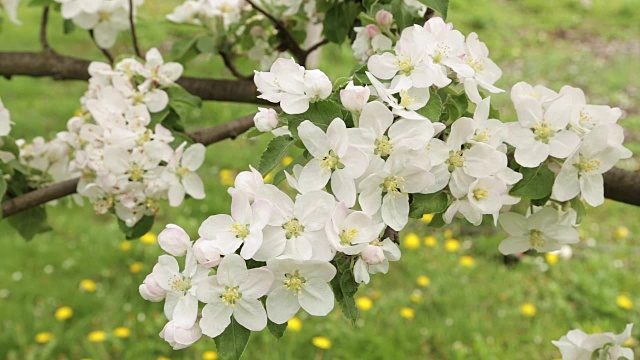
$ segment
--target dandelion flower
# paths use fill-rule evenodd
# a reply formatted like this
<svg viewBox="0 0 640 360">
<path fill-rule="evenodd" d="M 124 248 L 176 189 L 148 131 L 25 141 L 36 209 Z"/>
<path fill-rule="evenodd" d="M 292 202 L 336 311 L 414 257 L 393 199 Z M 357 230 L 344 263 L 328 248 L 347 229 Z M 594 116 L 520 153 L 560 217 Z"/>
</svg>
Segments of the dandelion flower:
<svg viewBox="0 0 640 360">
<path fill-rule="evenodd" d="M 531 317 L 535 316 L 537 311 L 535 306 L 533 304 L 529 303 L 525 303 L 520 306 L 520 311 L 523 316 L 527 317 Z"/>
<path fill-rule="evenodd" d="M 124 339 L 130 337 L 131 333 L 131 331 L 129 328 L 125 327 L 119 327 L 115 329 L 114 329 L 113 333 L 116 337 Z"/>
<path fill-rule="evenodd" d="M 426 287 L 430 285 L 430 279 L 428 276 L 422 275 L 420 276 L 418 276 L 416 280 L 417 284 L 422 287 Z"/>
<path fill-rule="evenodd" d="M 140 240 L 143 244 L 150 245 L 157 243 L 157 235 L 153 233 L 149 232 L 148 232 L 140 238 Z"/>
<path fill-rule="evenodd" d="M 458 240 L 454 239 L 447 239 L 444 244 L 445 250 L 449 252 L 457 252 L 460 248 L 460 243 Z"/>
<path fill-rule="evenodd" d="M 289 329 L 292 331 L 297 332 L 301 331 L 302 327 L 302 323 L 300 319 L 296 317 L 294 317 L 290 319 L 287 324 L 287 329 Z"/>
<path fill-rule="evenodd" d="M 434 236 L 425 236 L 424 238 L 424 242 L 425 246 L 429 247 L 433 247 L 437 246 L 438 241 L 437 240 Z"/>
<path fill-rule="evenodd" d="M 554 265 L 558 263 L 559 261 L 559 257 L 557 254 L 549 252 L 545 254 L 545 258 L 546 262 L 550 265 Z"/>
<path fill-rule="evenodd" d="M 208 350 L 210 351 L 205 351 L 202 355 L 202 360 L 217 360 L 219 357 L 218 353 L 215 351 Z"/>
<path fill-rule="evenodd" d="M 626 239 L 629 235 L 629 229 L 624 226 L 618 226 L 615 231 L 615 238 L 621 240 L 622 240 Z"/>
<path fill-rule="evenodd" d="M 226 186 L 230 186 L 234 185 L 234 175 L 232 171 L 228 169 L 221 169 L 219 173 L 219 179 L 222 184 Z"/>
<path fill-rule="evenodd" d="M 97 330 L 89 333 L 87 337 L 88 341 L 96 343 L 101 342 L 106 340 L 106 332 L 105 332 L 101 330 Z"/>
<path fill-rule="evenodd" d="M 415 249 L 419 247 L 420 245 L 420 240 L 417 234 L 413 233 L 408 233 L 403 240 L 403 244 L 409 249 Z"/>
<path fill-rule="evenodd" d="M 50 332 L 41 332 L 37 334 L 36 333 L 35 339 L 36 343 L 41 344 L 45 344 L 50 342 L 53 338 L 53 334 Z"/>
<path fill-rule="evenodd" d="M 321 349 L 325 350 L 330 349 L 332 345 L 331 340 L 325 337 L 319 336 L 312 338 L 312 341 L 313 345 Z"/>
<path fill-rule="evenodd" d="M 129 268 L 130 272 L 134 274 L 139 273 L 143 268 L 143 264 L 140 262 L 135 262 L 131 264 Z"/>
<path fill-rule="evenodd" d="M 68 306 L 64 306 L 60 307 L 55 311 L 54 316 L 58 321 L 64 321 L 72 317 L 73 315 L 73 310 Z"/>
<path fill-rule="evenodd" d="M 122 241 L 119 246 L 120 250 L 124 252 L 127 252 L 131 250 L 132 246 L 132 245 L 131 241 Z"/>
<path fill-rule="evenodd" d="M 85 279 L 80 282 L 80 289 L 85 292 L 91 293 L 95 291 L 96 289 L 96 284 L 93 280 L 89 279 Z"/>
<path fill-rule="evenodd" d="M 447 239 L 452 239 L 453 237 L 453 231 L 449 229 L 448 229 L 446 230 L 445 230 L 443 234 L 446 240 Z"/>
<path fill-rule="evenodd" d="M 633 303 L 631 299 L 625 294 L 620 294 L 616 299 L 616 303 L 618 307 L 623 308 L 621 309 L 629 310 L 633 308 Z"/>
<path fill-rule="evenodd" d="M 422 302 L 423 298 L 421 293 L 418 289 L 411 294 L 410 299 L 413 303 L 419 304 Z"/>
<path fill-rule="evenodd" d="M 424 214 L 421 219 L 421 221 L 427 224 L 429 224 L 432 220 L 434 216 L 434 214 Z"/>
<path fill-rule="evenodd" d="M 404 307 L 400 309 L 400 316 L 405 319 L 410 320 L 414 318 L 415 316 L 415 310 L 409 307 Z"/>
<path fill-rule="evenodd" d="M 471 256 L 466 255 L 460 257 L 459 262 L 463 267 L 471 267 L 475 266 L 475 259 Z"/>
<path fill-rule="evenodd" d="M 363 311 L 367 311 L 371 309 L 373 306 L 373 301 L 368 297 L 363 296 L 356 298 L 356 299 L 355 303 L 357 308 Z"/>
</svg>

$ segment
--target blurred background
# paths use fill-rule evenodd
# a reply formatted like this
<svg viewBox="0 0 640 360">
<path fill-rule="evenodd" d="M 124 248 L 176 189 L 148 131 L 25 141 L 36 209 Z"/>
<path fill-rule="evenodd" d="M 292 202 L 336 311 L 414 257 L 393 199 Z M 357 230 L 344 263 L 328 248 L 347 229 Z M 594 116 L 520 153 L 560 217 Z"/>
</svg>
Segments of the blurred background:
<svg viewBox="0 0 640 360">
<path fill-rule="evenodd" d="M 313 318 L 301 313 L 291 321 L 283 339 L 278 342 L 266 331 L 252 335 L 245 359 L 553 359 L 561 356 L 551 342 L 575 327 L 587 332 L 622 331 L 626 323 L 637 322 L 629 345 L 639 354 L 640 322 L 640 208 L 608 201 L 602 207 L 591 209 L 581 228 L 582 242 L 566 253 L 527 256 L 515 265 L 505 266 L 497 248 L 505 233 L 490 226 L 474 228 L 459 221 L 438 231 L 427 226 L 428 218 L 411 223 L 402 233 L 403 260 L 392 264 L 388 275 L 373 275 L 371 284 L 361 287 L 356 297 L 361 316 L 354 327 L 336 310 L 326 318 Z M 227 212 L 231 201 L 226 191 L 237 173 L 256 163 L 267 139 L 257 140 L 237 139 L 208 147 L 208 157 L 200 172 L 205 180 L 207 197 L 204 201 L 189 200 L 178 209 L 163 206 L 153 231 L 137 241 L 125 242 L 114 217 L 94 215 L 91 207 L 69 207 L 63 203 L 48 209 L 53 230 L 27 243 L 7 224 L 0 222 L 0 245 L 5 255 L 0 262 L 0 359 L 217 359 L 214 342 L 205 338 L 189 349 L 174 352 L 158 335 L 165 323 L 161 304 L 145 302 L 136 290 L 161 253 L 155 235 L 168 223 L 179 224 L 195 237 L 199 224 L 209 215 Z M 618 165 L 628 169 L 637 170 L 640 147 L 640 5 L 637 0 L 452 0 L 449 20 L 466 35 L 474 30 L 489 47 L 492 59 L 503 69 L 504 76 L 496 85 L 507 90 L 518 81 L 543 84 L 557 90 L 565 84 L 583 88 L 590 103 L 621 107 L 625 114 L 619 123 L 626 129 L 627 143 L 635 157 Z M 87 83 L 16 77 L 12 80 L 0 79 L 0 94 L 15 123 L 12 136 L 29 140 L 38 135 L 50 137 L 62 129 L 78 107 Z M 142 5 L 137 28 L 143 48 L 157 47 L 168 56 L 172 41 L 202 32 L 197 28 L 173 25 L 163 18 L 181 1 L 169 0 Z M 20 7 L 21 27 L 6 22 L 0 34 L 0 51 L 38 51 L 39 8 Z M 50 21 L 49 33 L 51 45 L 62 54 L 104 60 L 83 30 L 66 36 L 58 13 Z M 200 123 L 189 124 L 189 130 L 214 125 L 257 111 L 254 105 L 207 102 Z M 328 46 L 323 49 L 321 67 L 333 80 L 348 74 L 356 64 L 348 47 Z M 219 58 L 198 57 L 188 65 L 187 75 L 221 78 L 231 77 Z M 508 93 L 493 97 L 505 120 L 514 120 Z M 130 53 L 128 35 L 123 33 L 114 53 Z"/>
</svg>

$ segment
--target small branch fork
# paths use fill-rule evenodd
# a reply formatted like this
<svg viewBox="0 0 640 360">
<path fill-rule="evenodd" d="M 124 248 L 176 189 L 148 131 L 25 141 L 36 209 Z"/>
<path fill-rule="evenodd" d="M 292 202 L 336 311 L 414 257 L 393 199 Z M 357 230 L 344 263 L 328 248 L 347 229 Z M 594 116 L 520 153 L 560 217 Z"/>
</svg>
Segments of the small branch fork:
<svg viewBox="0 0 640 360">
<path fill-rule="evenodd" d="M 94 34 L 93 30 L 89 30 L 89 33 L 96 46 L 97 46 L 108 60 L 110 65 L 114 63 L 114 57 L 108 50 L 101 47 L 97 44 Z"/>
<path fill-rule="evenodd" d="M 141 58 L 143 57 L 138 43 L 138 39 L 137 37 L 134 16 L 134 7 L 133 0 L 129 0 L 129 17 L 130 27 L 132 39 L 133 47 L 136 55 Z"/>
<path fill-rule="evenodd" d="M 43 51 L 47 51 L 51 49 L 47 38 L 47 30 L 49 11 L 49 6 L 44 6 L 43 11 L 40 30 L 40 42 L 43 49 Z"/>
</svg>

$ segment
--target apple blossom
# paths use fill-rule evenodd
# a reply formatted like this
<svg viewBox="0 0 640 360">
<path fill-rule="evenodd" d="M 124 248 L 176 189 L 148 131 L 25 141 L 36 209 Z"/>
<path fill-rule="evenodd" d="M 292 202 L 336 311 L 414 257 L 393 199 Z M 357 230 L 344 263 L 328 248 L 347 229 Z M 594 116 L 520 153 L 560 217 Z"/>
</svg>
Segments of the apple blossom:
<svg viewBox="0 0 640 360">
<path fill-rule="evenodd" d="M 9 134 L 11 130 L 11 124 L 10 113 L 4 106 L 1 99 L 0 100 L 0 136 L 5 136 Z"/>
<path fill-rule="evenodd" d="M 206 148 L 201 144 L 193 144 L 184 150 L 187 142 L 183 142 L 175 151 L 164 170 L 162 176 L 165 181 L 169 184 L 168 194 L 170 205 L 175 207 L 180 205 L 184 199 L 185 193 L 196 199 L 203 199 L 205 196 L 202 180 L 195 171 L 200 168 L 204 160 Z"/>
<path fill-rule="evenodd" d="M 278 126 L 279 122 L 277 116 L 277 114 L 275 110 L 271 108 L 264 108 L 258 107 L 258 113 L 254 117 L 254 122 L 255 126 L 259 131 L 264 132 L 268 132 L 274 130 Z"/>
<path fill-rule="evenodd" d="M 176 321 L 173 320 L 168 322 L 159 334 L 161 338 L 162 338 L 170 344 L 174 350 L 178 350 L 183 349 L 191 345 L 200 339 L 202 335 L 202 332 L 198 324 L 194 322 L 193 324 L 186 326 L 179 325 Z"/>
<path fill-rule="evenodd" d="M 170 224 L 158 235 L 158 243 L 164 251 L 173 256 L 184 256 L 191 247 L 192 243 L 188 234 L 180 227 L 176 225 Z"/>
<path fill-rule="evenodd" d="M 398 261 L 401 257 L 401 252 L 398 246 L 388 238 L 381 241 L 377 240 L 367 245 L 362 251 L 354 266 L 354 278 L 357 283 L 363 283 L 368 284 L 370 280 L 370 274 L 381 273 L 387 273 L 389 268 L 389 261 Z"/>
<path fill-rule="evenodd" d="M 563 360 L 591 359 L 596 357 L 601 358 L 622 359 L 631 360 L 635 357 L 631 348 L 621 347 L 631 336 L 633 325 L 628 323 L 623 333 L 617 335 L 610 332 L 593 334 L 589 335 L 578 329 L 572 330 L 558 340 L 551 342 L 560 350 Z"/>
</svg>

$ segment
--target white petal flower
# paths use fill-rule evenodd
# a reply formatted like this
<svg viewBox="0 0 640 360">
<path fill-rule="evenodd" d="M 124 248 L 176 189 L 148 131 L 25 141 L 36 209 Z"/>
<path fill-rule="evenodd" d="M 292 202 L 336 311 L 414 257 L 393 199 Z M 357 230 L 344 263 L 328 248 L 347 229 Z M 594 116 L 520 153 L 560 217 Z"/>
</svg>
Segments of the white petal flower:
<svg viewBox="0 0 640 360">
<path fill-rule="evenodd" d="M 188 326 L 181 326 L 175 321 L 169 321 L 160 333 L 160 336 L 171 345 L 174 350 L 178 350 L 183 349 L 193 344 L 201 338 L 202 332 L 198 324 L 194 322 L 194 323 Z"/>
<path fill-rule="evenodd" d="M 170 224 L 158 235 L 158 243 L 163 250 L 169 254 L 175 256 L 184 256 L 189 248 L 190 249 L 192 244 L 189 235 L 180 227 L 176 225 Z"/>
<path fill-rule="evenodd" d="M 589 335 L 578 329 L 570 331 L 558 340 L 551 342 L 560 350 L 563 360 L 572 360 L 589 359 L 594 358 L 598 351 L 603 351 L 609 354 L 605 358 L 633 360 L 634 356 L 632 349 L 621 346 L 630 338 L 633 324 L 627 324 L 624 332 L 617 335 L 610 332 L 593 334 Z"/>
</svg>

